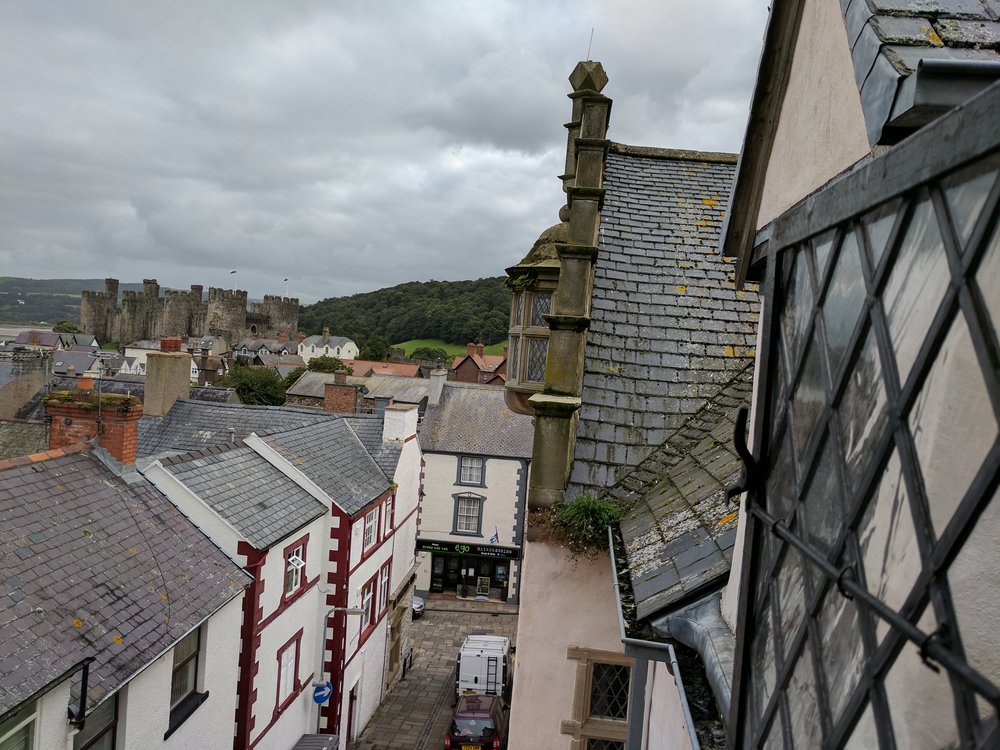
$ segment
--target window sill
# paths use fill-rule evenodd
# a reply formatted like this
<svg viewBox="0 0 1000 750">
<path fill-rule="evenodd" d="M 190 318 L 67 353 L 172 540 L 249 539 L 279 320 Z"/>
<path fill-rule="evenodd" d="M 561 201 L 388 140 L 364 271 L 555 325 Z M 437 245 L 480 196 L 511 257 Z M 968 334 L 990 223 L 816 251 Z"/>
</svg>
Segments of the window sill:
<svg viewBox="0 0 1000 750">
<path fill-rule="evenodd" d="M 169 726 L 163 738 L 165 740 L 171 736 L 209 697 L 209 691 L 202 693 L 194 693 L 171 712 Z"/>
<path fill-rule="evenodd" d="M 454 530 L 451 532 L 453 536 L 469 537 L 482 539 L 484 534 L 480 533 L 464 531 Z"/>
</svg>

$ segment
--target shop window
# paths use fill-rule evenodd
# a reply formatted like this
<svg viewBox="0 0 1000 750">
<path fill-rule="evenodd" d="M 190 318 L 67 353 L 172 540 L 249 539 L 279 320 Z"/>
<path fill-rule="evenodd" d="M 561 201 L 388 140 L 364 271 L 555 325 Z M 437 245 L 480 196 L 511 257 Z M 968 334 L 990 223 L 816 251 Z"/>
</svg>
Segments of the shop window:
<svg viewBox="0 0 1000 750">
<path fill-rule="evenodd" d="M 484 458 L 476 456 L 462 456 L 459 460 L 459 470 L 457 484 L 467 485 L 484 486 L 485 482 L 484 471 Z"/>
<path fill-rule="evenodd" d="M 467 493 L 453 496 L 455 501 L 452 534 L 482 536 L 482 511 L 485 498 L 481 496 Z"/>
</svg>

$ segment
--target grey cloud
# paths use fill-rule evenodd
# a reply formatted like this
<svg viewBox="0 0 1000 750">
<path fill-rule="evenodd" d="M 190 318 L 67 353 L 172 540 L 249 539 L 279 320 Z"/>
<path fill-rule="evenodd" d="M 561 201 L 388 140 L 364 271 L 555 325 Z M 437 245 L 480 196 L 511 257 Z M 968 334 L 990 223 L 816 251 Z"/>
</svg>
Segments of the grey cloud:
<svg viewBox="0 0 1000 750">
<path fill-rule="evenodd" d="M 232 285 L 231 268 L 239 268 L 238 283 L 255 296 L 284 289 L 309 301 L 415 280 L 473 278 L 496 274 L 522 256 L 540 231 L 554 222 L 563 198 L 559 184 L 569 107 L 567 77 L 595 28 L 593 58 L 602 60 L 611 80 L 605 92 L 615 100 L 609 137 L 622 142 L 683 148 L 739 150 L 766 9 L 740 0 L 706 6 L 696 2 L 471 2 L 457 1 L 342 3 L 266 0 L 201 3 L 13 0 L 0 5 L 0 97 L 6 104 L 0 134 L 0 264 L 7 275 L 157 277 L 163 286 Z"/>
</svg>

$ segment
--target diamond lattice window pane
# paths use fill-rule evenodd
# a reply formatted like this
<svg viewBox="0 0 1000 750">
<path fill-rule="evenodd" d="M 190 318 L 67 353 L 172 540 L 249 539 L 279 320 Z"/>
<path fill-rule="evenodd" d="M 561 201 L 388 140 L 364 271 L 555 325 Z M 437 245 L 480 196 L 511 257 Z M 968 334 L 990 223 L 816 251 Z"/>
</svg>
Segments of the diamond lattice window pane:
<svg viewBox="0 0 1000 750">
<path fill-rule="evenodd" d="M 820 650 L 821 661 L 833 724 L 838 722 L 849 698 L 857 686 L 865 664 L 865 654 L 860 634 L 858 610 L 853 601 L 843 596 L 836 586 L 831 586 L 827 592 L 819 614 Z"/>
<path fill-rule="evenodd" d="M 623 742 L 609 740 L 587 739 L 586 750 L 625 750 L 625 746 Z"/>
<path fill-rule="evenodd" d="M 844 447 L 848 475 L 847 479 L 851 492 L 857 489 L 860 480 L 871 461 L 878 459 L 872 452 L 882 436 L 888 421 L 885 387 L 883 383 L 882 370 L 874 333 L 869 331 L 853 368 L 837 411 L 841 437 Z"/>
<path fill-rule="evenodd" d="M 510 380 L 519 381 L 522 379 L 518 370 L 520 359 L 520 337 L 516 335 L 509 336 L 508 355 L 508 363 L 507 372 Z"/>
<path fill-rule="evenodd" d="M 995 593 L 1000 587 L 1000 519 L 1000 490 L 993 496 L 948 572 L 948 577 L 960 635 L 966 658 L 971 666 L 995 682 L 1000 674 L 1000 651 L 996 647 L 996 602 Z M 987 703 L 977 696 L 981 719 L 994 712 Z"/>
<path fill-rule="evenodd" d="M 856 235 L 853 230 L 848 230 L 845 234 L 823 305 L 823 315 L 828 351 L 828 362 L 831 373 L 836 373 L 840 368 L 866 296 L 865 284 L 861 266 L 861 259 Z"/>
<path fill-rule="evenodd" d="M 787 431 L 771 454 L 774 458 L 774 464 L 769 475 L 767 483 L 767 499 L 768 511 L 773 515 L 783 520 L 788 520 L 795 505 L 797 486 L 794 463 L 792 459 L 792 445 Z"/>
<path fill-rule="evenodd" d="M 790 547 L 786 552 L 782 565 L 777 575 L 777 586 L 779 613 L 779 622 L 781 633 L 783 661 L 788 659 L 789 652 L 805 618 L 806 592 L 804 577 L 804 563 L 798 552 Z"/>
<path fill-rule="evenodd" d="M 786 692 L 791 724 L 792 745 L 797 748 L 817 748 L 821 746 L 821 735 L 819 709 L 816 696 L 816 682 L 811 653 L 811 644 L 807 638 L 800 653 L 789 681 Z"/>
<path fill-rule="evenodd" d="M 901 384 L 905 383 L 931 321 L 938 308 L 950 281 L 950 274 L 935 213 L 929 198 L 925 198 L 916 207 L 883 294 L 891 338 L 896 356 Z"/>
<path fill-rule="evenodd" d="M 782 339 L 785 345 L 785 354 L 789 368 L 794 368 L 798 362 L 813 306 L 814 297 L 807 255 L 800 251 L 795 254 L 788 287 L 785 294 L 784 305 L 781 317 Z"/>
<path fill-rule="evenodd" d="M 898 454 L 894 451 L 884 471 L 880 482 L 864 513 L 858 529 L 858 537 L 867 590 L 895 610 L 899 609 L 908 595 L 920 572 L 922 564 L 905 484 Z M 882 618 L 876 618 L 876 641 L 881 642 L 889 627 Z"/>
<path fill-rule="evenodd" d="M 524 294 L 521 292 L 516 292 L 512 295 L 511 320 L 511 325 L 518 327 L 522 325 L 523 314 Z"/>
<path fill-rule="evenodd" d="M 795 391 L 792 403 L 792 430 L 797 456 L 802 456 L 819 418 L 824 410 L 826 399 L 821 363 L 815 336 L 806 355 L 804 367 Z"/>
<path fill-rule="evenodd" d="M 552 292 L 533 292 L 531 295 L 531 318 L 530 325 L 538 327 L 547 325 L 543 316 L 549 313 L 551 304 Z"/>
<path fill-rule="evenodd" d="M 592 669 L 590 716 L 612 719 L 625 720 L 627 716 L 630 670 L 627 665 L 594 663 Z"/>
<path fill-rule="evenodd" d="M 871 705 L 869 704 L 855 726 L 850 735 L 845 746 L 845 750 L 868 750 L 879 747 L 878 737 Z"/>
<path fill-rule="evenodd" d="M 836 237 L 836 229 L 829 231 L 815 239 L 813 242 L 815 257 L 815 262 L 818 278 L 823 279 L 828 259 L 831 253 Z"/>
<path fill-rule="evenodd" d="M 963 253 L 991 189 L 997 178 L 997 168 L 1000 157 L 995 157 L 977 164 L 950 177 L 942 183 L 950 214 L 960 239 Z"/>
<path fill-rule="evenodd" d="M 784 750 L 784 734 L 780 711 L 775 713 L 775 716 L 765 736 L 761 743 L 762 750 Z"/>
<path fill-rule="evenodd" d="M 938 535 L 943 531 L 997 436 L 998 426 L 969 332 L 961 311 L 956 317 L 946 338 L 937 355 L 908 419 L 919 459 L 934 528 Z"/>
<path fill-rule="evenodd" d="M 884 685 L 897 748 L 951 748 L 960 746 L 954 711 L 954 700 L 946 670 L 932 671 L 923 661 L 916 646 L 908 640 L 885 677 Z M 938 625 L 929 608 L 917 625 L 925 633 L 933 632 Z"/>
<path fill-rule="evenodd" d="M 898 199 L 882 205 L 865 215 L 862 220 L 868 239 L 873 267 L 877 267 L 884 254 L 890 234 L 902 205 L 902 201 Z"/>
<path fill-rule="evenodd" d="M 751 648 L 751 690 L 753 726 L 757 726 L 774 690 L 776 679 L 775 651 L 770 614 L 770 604 L 762 603 L 758 605 L 760 614 L 756 624 L 757 629 Z"/>
<path fill-rule="evenodd" d="M 1000 338 L 1000 222 L 995 227 L 988 247 L 976 273 L 976 282 L 990 318 L 990 322 L 993 333 Z"/>
<path fill-rule="evenodd" d="M 544 338 L 527 338 L 527 350 L 526 373 L 525 379 L 528 381 L 543 382 L 545 375 L 545 370 L 548 340 Z"/>
<path fill-rule="evenodd" d="M 817 464 L 803 498 L 803 516 L 800 522 L 807 540 L 829 555 L 832 551 L 834 543 L 842 530 L 844 511 L 842 504 L 843 493 L 828 435 L 819 449 Z"/>
</svg>

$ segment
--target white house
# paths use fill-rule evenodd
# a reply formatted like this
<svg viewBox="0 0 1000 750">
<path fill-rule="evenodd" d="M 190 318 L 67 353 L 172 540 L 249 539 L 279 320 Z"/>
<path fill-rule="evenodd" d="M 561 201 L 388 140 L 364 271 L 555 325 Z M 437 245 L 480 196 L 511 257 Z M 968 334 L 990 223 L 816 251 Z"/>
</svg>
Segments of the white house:
<svg viewBox="0 0 1000 750">
<path fill-rule="evenodd" d="M 308 336 L 299 341 L 297 352 L 307 364 L 314 357 L 326 356 L 346 360 L 352 360 L 357 358 L 359 354 L 359 349 L 353 341 L 345 337 L 339 336 L 331 336 L 328 327 L 324 327 L 321 335 Z"/>
<path fill-rule="evenodd" d="M 11 590 L 0 601 L 0 648 L 17 657 L 5 659 L 0 667 L 0 747 L 65 750 L 112 746 L 125 750 L 232 746 L 232 722 L 219 719 L 235 715 L 241 609 L 249 576 L 150 484 L 102 451 L 79 445 L 36 455 L 29 462 L 0 462 L 0 513 L 5 519 L 0 535 L 4 549 L 17 551 L 2 558 L 0 573 Z M 80 691 L 86 676 L 88 689 Z"/>
<path fill-rule="evenodd" d="M 503 388 L 472 383 L 444 382 L 435 403 L 429 402 L 420 431 L 420 442 L 424 458 L 424 498 L 421 504 L 418 548 L 420 560 L 416 586 L 418 593 L 446 592 L 465 597 L 486 597 L 518 602 L 520 568 L 526 494 L 533 432 L 530 417 L 513 413 L 505 406 Z"/>
</svg>

